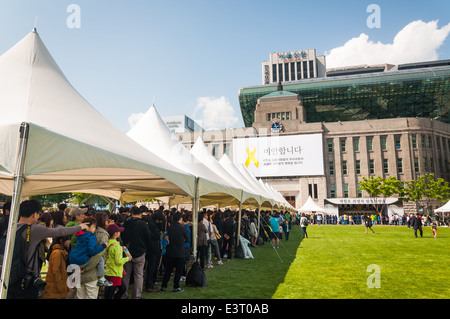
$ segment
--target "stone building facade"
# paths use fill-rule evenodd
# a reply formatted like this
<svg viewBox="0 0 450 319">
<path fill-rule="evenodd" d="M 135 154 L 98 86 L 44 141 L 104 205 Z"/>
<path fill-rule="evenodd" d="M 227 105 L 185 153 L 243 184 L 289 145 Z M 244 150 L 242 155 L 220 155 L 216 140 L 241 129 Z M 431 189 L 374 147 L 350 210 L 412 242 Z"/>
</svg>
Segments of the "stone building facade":
<svg viewBox="0 0 450 319">
<path fill-rule="evenodd" d="M 224 153 L 233 159 L 233 139 L 237 138 L 311 134 L 321 134 L 322 138 L 323 158 L 316 159 L 323 162 L 324 175 L 280 176 L 264 177 L 263 180 L 274 187 L 296 208 L 300 208 L 310 195 L 318 205 L 332 213 L 341 213 L 344 208 L 352 210 L 352 205 L 366 210 L 364 199 L 369 199 L 369 194 L 359 190 L 359 183 L 363 177 L 376 176 L 386 177 L 394 176 L 403 182 L 414 179 L 423 174 L 431 173 L 450 181 L 450 125 L 430 118 L 401 118 L 354 121 L 322 122 L 308 123 L 300 95 L 286 91 L 280 86 L 277 92 L 269 94 L 258 99 L 254 115 L 255 121 L 251 127 L 214 131 L 197 132 L 177 134 L 181 141 L 189 150 L 200 135 L 213 155 L 219 160 Z M 407 212 L 415 210 L 414 205 L 405 205 L 394 198 L 389 201 L 398 212 L 403 213 L 405 208 Z"/>
</svg>

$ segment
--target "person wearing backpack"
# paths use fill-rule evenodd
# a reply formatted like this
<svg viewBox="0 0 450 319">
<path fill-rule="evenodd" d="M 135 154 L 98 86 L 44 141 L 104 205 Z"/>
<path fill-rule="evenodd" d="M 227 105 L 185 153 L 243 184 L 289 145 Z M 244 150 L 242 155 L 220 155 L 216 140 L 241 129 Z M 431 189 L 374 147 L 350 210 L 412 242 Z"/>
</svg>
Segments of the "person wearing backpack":
<svg viewBox="0 0 450 319">
<path fill-rule="evenodd" d="M 308 238 L 307 231 L 306 231 L 308 224 L 308 219 L 306 218 L 304 213 L 302 213 L 302 216 L 300 220 L 300 224 L 303 234 L 303 238 Z"/>
<path fill-rule="evenodd" d="M 42 208 L 41 204 L 36 200 L 27 200 L 20 203 L 19 214 L 19 219 L 16 229 L 16 234 L 21 237 L 16 237 L 15 249 L 22 247 L 23 251 L 19 254 L 13 253 L 12 264 L 7 294 L 7 299 L 37 299 L 40 290 L 45 286 L 45 282 L 40 279 L 38 255 L 38 247 L 40 242 L 48 237 L 54 238 L 57 237 L 67 236 L 79 231 L 87 229 L 87 224 L 82 224 L 73 227 L 57 228 L 49 228 L 36 224 L 39 218 L 39 213 Z M 21 257 L 25 262 L 25 267 L 15 267 L 14 265 L 20 263 Z M 13 277 L 22 279 L 11 280 Z M 21 241 L 26 245 L 19 245 Z"/>
</svg>

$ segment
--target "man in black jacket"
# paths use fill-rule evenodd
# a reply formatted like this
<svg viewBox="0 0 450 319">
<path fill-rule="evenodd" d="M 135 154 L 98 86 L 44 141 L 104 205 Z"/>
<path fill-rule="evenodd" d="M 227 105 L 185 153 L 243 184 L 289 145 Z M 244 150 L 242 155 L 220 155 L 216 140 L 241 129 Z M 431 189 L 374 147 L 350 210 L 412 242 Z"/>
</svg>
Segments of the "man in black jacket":
<svg viewBox="0 0 450 319">
<path fill-rule="evenodd" d="M 160 262 L 161 258 L 161 248 L 160 243 L 161 237 L 160 235 L 164 218 L 163 212 L 159 210 L 150 215 L 144 215 L 143 218 L 147 223 L 150 231 L 151 237 L 151 244 L 148 251 L 146 256 L 147 262 L 146 274 L 145 285 L 145 291 L 150 292 L 157 292 L 158 290 L 156 283 L 158 270 L 158 266 Z"/>
<path fill-rule="evenodd" d="M 228 260 L 232 260 L 232 251 L 233 241 L 235 233 L 236 224 L 234 218 L 234 214 L 232 211 L 226 210 L 224 214 L 225 219 L 223 223 L 223 231 L 224 233 L 223 238 L 223 242 L 221 252 L 221 256 L 223 260 L 224 256 L 224 255 L 226 251 Z"/>
<path fill-rule="evenodd" d="M 121 235 L 123 243 L 127 246 L 132 257 L 132 260 L 128 262 L 124 265 L 125 274 L 123 278 L 124 283 L 128 290 L 131 273 L 134 272 L 134 281 L 132 297 L 134 299 L 141 299 L 143 287 L 144 273 L 144 269 L 146 258 L 146 254 L 151 244 L 151 236 L 149 228 L 146 222 L 142 218 L 142 210 L 138 207 L 135 206 L 131 208 L 131 216 L 124 223 L 124 230 Z M 126 300 L 128 296 L 127 292 L 121 297 Z"/>
<path fill-rule="evenodd" d="M 168 229 L 168 245 L 166 249 L 167 259 L 167 267 L 162 282 L 161 291 L 166 291 L 168 282 L 170 278 L 172 272 L 175 267 L 175 272 L 173 282 L 173 292 L 180 292 L 184 291 L 179 287 L 179 284 L 186 261 L 185 254 L 185 247 L 184 243 L 188 240 L 188 232 L 186 228 L 179 223 L 179 222 L 182 217 L 182 213 L 176 211 L 173 215 L 172 220 Z"/>
<path fill-rule="evenodd" d="M 416 213 L 416 216 L 412 218 L 411 225 L 413 227 L 414 231 L 415 237 L 419 237 L 417 235 L 417 230 L 419 230 L 421 238 L 422 237 L 423 237 L 422 225 L 422 221 L 420 218 L 418 213 Z"/>
</svg>

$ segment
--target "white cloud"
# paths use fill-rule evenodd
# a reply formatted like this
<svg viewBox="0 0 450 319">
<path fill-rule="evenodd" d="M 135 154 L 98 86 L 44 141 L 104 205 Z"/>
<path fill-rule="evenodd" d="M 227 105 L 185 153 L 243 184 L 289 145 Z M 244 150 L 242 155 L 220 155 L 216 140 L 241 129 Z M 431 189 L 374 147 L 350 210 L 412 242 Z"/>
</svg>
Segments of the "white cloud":
<svg viewBox="0 0 450 319">
<path fill-rule="evenodd" d="M 218 98 L 212 97 L 199 97 L 197 100 L 197 104 L 196 108 L 194 112 L 194 119 L 201 125 L 203 129 L 207 130 L 218 129 L 230 128 L 238 122 L 238 118 L 234 114 L 234 110 L 232 106 L 226 98 L 223 96 Z M 197 118 L 196 116 L 197 112 L 201 112 L 201 115 Z"/>
<path fill-rule="evenodd" d="M 130 129 L 146 114 L 144 113 L 133 113 L 128 117 L 128 121 L 130 128 Z"/>
<path fill-rule="evenodd" d="M 450 23 L 439 29 L 438 24 L 438 20 L 431 21 L 427 23 L 419 20 L 410 23 L 397 33 L 392 43 L 385 44 L 380 42 L 374 42 L 370 40 L 368 35 L 363 33 L 356 37 L 349 40 L 342 46 L 333 49 L 326 55 L 326 66 L 329 68 L 358 65 L 367 64 L 381 64 L 385 63 L 392 64 L 410 63 L 413 62 L 437 60 L 438 56 L 437 50 L 444 42 L 450 32 Z"/>
</svg>

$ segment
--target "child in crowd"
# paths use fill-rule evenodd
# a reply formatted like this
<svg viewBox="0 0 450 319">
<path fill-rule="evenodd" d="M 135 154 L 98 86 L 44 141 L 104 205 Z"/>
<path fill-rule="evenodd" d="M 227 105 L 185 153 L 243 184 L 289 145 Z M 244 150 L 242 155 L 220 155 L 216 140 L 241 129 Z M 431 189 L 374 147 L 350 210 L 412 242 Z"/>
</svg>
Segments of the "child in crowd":
<svg viewBox="0 0 450 319">
<path fill-rule="evenodd" d="M 91 257 L 99 253 L 105 249 L 108 245 L 108 243 L 103 243 L 97 246 L 97 241 L 96 237 L 94 233 L 96 229 L 97 222 L 95 218 L 91 217 L 86 217 L 83 221 L 83 223 L 88 223 L 88 227 L 86 231 L 82 231 L 75 233 L 77 240 L 75 247 L 70 251 L 69 256 L 69 260 L 70 264 L 75 264 L 81 266 L 87 263 Z"/>
<path fill-rule="evenodd" d="M 114 224 L 112 224 L 107 227 L 107 231 L 110 237 L 108 244 L 107 252 L 105 257 L 106 263 L 105 276 L 108 281 L 112 282 L 112 286 L 105 287 L 105 299 L 118 299 L 125 293 L 127 288 L 122 280 L 124 272 L 124 264 L 132 259 L 132 258 L 125 246 L 121 246 L 118 240 L 120 233 L 125 229 Z M 123 257 L 124 250 L 126 253 L 126 257 Z"/>
<path fill-rule="evenodd" d="M 47 284 L 46 284 L 43 296 L 44 299 L 66 299 L 70 290 L 66 282 L 68 277 L 67 270 L 66 271 L 68 254 L 67 250 L 70 246 L 70 240 L 63 237 L 58 237 L 52 243 L 48 265 L 48 269 L 46 279 Z"/>
</svg>

